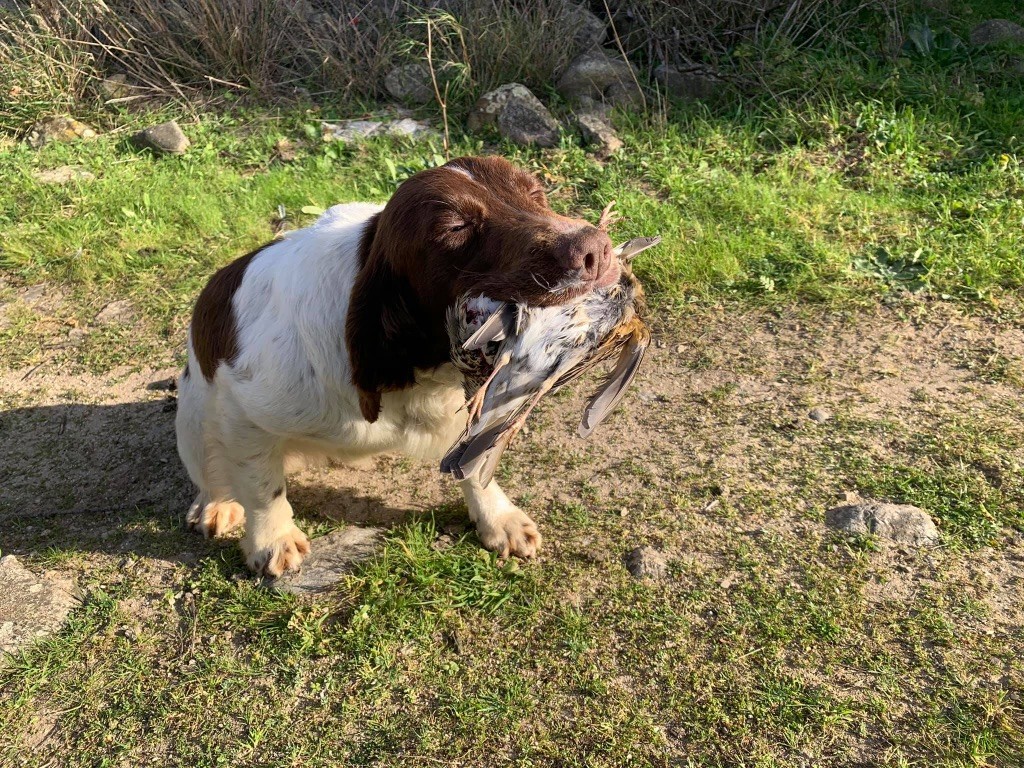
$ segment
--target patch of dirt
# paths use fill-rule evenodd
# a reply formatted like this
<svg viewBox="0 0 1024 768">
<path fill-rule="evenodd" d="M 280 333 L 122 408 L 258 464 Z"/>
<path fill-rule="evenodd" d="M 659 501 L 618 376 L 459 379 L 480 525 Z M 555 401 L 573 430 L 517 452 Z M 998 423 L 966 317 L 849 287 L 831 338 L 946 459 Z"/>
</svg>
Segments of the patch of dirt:
<svg viewBox="0 0 1024 768">
<path fill-rule="evenodd" d="M 831 439 L 834 420 L 821 424 L 807 417 L 812 407 L 827 407 L 837 418 L 896 422 L 919 430 L 968 403 L 979 423 L 996 422 L 1020 430 L 1024 398 L 1013 380 L 996 380 L 957 362 L 965 351 L 986 342 L 1010 357 L 1024 355 L 1024 337 L 1019 327 L 966 314 L 949 304 L 908 317 L 895 309 L 861 313 L 702 310 L 658 330 L 656 344 L 623 406 L 588 442 L 577 439 L 575 429 L 588 393 L 586 386 L 550 399 L 539 410 L 500 468 L 502 482 L 549 534 L 545 559 L 603 548 L 592 537 L 609 523 L 592 510 L 612 509 L 626 541 L 605 559 L 610 568 L 633 546 L 656 546 L 722 581 L 732 570 L 726 557 L 735 536 L 827 537 L 817 512 L 852 489 L 830 480 L 827 466 L 816 467 L 819 484 L 808 498 L 805 477 Z M 30 552 L 42 541 L 88 548 L 112 557 L 145 545 L 146 530 L 95 532 L 111 516 L 142 509 L 157 525 L 180 524 L 194 493 L 175 450 L 173 396 L 148 385 L 177 376 L 177 369 L 119 369 L 102 376 L 16 371 L 0 372 L 4 409 L 0 416 L 0 463 L 7 471 L 0 521 L 11 530 L 7 547 Z M 459 489 L 433 467 L 398 458 L 379 458 L 369 470 L 339 465 L 306 469 L 290 479 L 289 493 L 299 519 L 329 524 L 391 525 L 430 510 L 464 510 Z M 994 620 L 1007 627 L 1024 627 L 1021 578 L 1024 563 L 1012 552 L 968 555 L 968 561 L 983 563 L 996 587 L 986 598 Z M 868 601 L 911 600 L 931 567 L 907 566 L 907 572 L 882 563 L 864 587 Z M 892 448 L 868 441 L 865 449 L 883 456 Z M 194 550 L 220 545 L 195 539 Z M 1018 449 L 1013 458 L 1021 467 L 1024 456 Z"/>
</svg>

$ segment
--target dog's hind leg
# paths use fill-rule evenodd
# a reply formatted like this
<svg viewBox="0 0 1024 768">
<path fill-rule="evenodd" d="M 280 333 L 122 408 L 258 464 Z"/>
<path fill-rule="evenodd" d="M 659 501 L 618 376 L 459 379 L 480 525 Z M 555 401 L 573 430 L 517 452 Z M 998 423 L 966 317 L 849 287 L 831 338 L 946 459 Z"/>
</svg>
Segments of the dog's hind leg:
<svg viewBox="0 0 1024 768">
<path fill-rule="evenodd" d="M 198 488 L 198 494 L 186 514 L 186 524 L 208 538 L 222 535 L 244 522 L 244 509 L 232 496 L 227 473 L 223 465 L 223 451 L 220 438 L 220 425 L 215 413 L 208 407 L 214 385 L 193 374 L 187 369 L 179 379 L 176 424 L 176 436 L 179 455 L 192 481 Z"/>
</svg>

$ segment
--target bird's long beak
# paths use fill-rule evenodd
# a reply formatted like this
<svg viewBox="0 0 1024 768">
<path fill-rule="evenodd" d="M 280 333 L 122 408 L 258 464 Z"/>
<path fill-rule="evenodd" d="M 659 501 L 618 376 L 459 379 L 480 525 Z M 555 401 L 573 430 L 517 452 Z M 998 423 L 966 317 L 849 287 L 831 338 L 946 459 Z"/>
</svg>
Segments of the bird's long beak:
<svg viewBox="0 0 1024 768">
<path fill-rule="evenodd" d="M 624 243 L 615 248 L 613 252 L 624 264 L 630 263 L 633 258 L 641 252 L 659 244 L 662 239 L 659 235 L 652 237 L 645 237 L 635 238 Z"/>
</svg>

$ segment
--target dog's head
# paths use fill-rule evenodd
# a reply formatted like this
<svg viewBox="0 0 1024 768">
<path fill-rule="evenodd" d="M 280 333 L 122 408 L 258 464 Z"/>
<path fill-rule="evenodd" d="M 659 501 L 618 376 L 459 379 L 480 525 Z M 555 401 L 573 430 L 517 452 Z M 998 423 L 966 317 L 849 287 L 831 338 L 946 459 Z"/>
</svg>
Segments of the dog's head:
<svg viewBox="0 0 1024 768">
<path fill-rule="evenodd" d="M 560 216 L 551 210 L 539 180 L 499 157 L 455 159 L 443 166 L 418 173 L 402 183 L 382 212 L 369 222 L 361 244 L 362 269 L 355 283 L 347 323 L 346 337 L 364 417 L 373 422 L 379 413 L 380 393 L 413 385 L 416 369 L 436 366 L 448 359 L 448 340 L 444 330 L 444 312 L 463 292 L 472 291 L 499 299 L 535 305 L 558 304 L 618 280 L 620 267 L 606 233 L 584 221 Z"/>
</svg>

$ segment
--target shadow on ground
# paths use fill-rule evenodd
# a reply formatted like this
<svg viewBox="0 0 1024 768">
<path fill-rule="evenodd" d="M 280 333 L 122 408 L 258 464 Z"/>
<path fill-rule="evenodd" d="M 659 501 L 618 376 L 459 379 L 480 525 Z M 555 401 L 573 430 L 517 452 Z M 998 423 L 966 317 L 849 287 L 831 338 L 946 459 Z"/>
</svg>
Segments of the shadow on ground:
<svg viewBox="0 0 1024 768">
<path fill-rule="evenodd" d="M 103 405 L 64 404 L 17 408 L 0 413 L 0 465 L 4 470 L 3 493 L 0 503 L 0 546 L 5 554 L 37 554 L 52 547 L 67 550 L 185 559 L 235 543 L 231 542 L 206 542 L 184 528 L 184 515 L 196 492 L 177 456 L 174 430 L 175 400 L 171 399 Z M 413 509 L 387 503 L 380 498 L 317 481 L 316 477 L 292 481 L 289 493 L 299 519 L 308 526 L 316 522 L 392 525 L 407 518 Z M 344 470 L 319 473 L 327 479 Z"/>
</svg>

